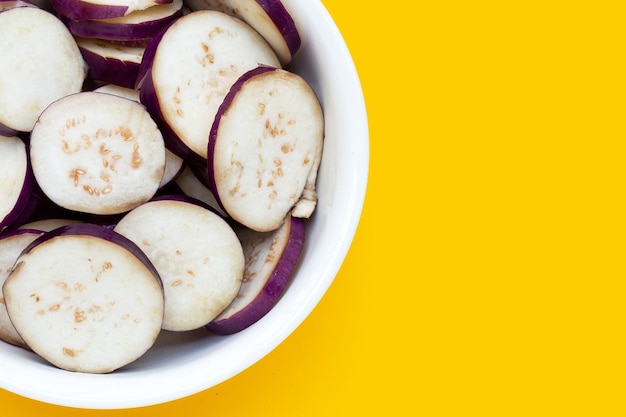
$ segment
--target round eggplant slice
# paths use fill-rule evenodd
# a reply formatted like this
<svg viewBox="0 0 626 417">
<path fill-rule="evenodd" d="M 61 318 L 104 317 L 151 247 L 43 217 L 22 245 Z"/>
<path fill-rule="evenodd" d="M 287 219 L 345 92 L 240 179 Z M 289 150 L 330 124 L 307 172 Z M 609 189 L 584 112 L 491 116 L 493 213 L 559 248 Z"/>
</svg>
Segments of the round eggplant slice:
<svg viewBox="0 0 626 417">
<path fill-rule="evenodd" d="M 42 113 L 32 133 L 30 151 L 34 175 L 44 194 L 57 205 L 78 212 L 103 215 L 117 214 L 129 211 L 154 196 L 164 175 L 165 163 L 165 148 L 162 135 L 144 107 L 137 102 L 110 94 L 94 92 L 84 92 L 65 97 L 54 103 Z"/>
<path fill-rule="evenodd" d="M 279 228 L 289 212 L 295 217 L 307 218 L 311 216 L 317 204 L 316 179 L 322 155 L 324 135 L 324 119 L 321 106 L 313 89 L 298 75 L 281 69 L 261 66 L 243 75 L 232 87 L 219 109 L 209 136 L 208 159 L 208 174 L 215 197 L 226 213 L 236 221 L 254 230 L 264 232 Z"/>
<path fill-rule="evenodd" d="M 137 244 L 149 257 L 159 273 L 163 283 L 165 298 L 165 312 L 162 329 L 173 331 L 185 331 L 200 328 L 212 320 L 231 303 L 240 288 L 243 276 L 244 260 L 243 250 L 235 232 L 220 216 L 201 206 L 177 199 L 162 198 L 144 204 L 127 214 L 116 226 L 114 230 Z"/>
<path fill-rule="evenodd" d="M 67 226 L 45 233 L 30 244 L 17 259 L 15 266 L 3 286 L 6 307 L 11 321 L 30 349 L 54 365 L 65 370 L 90 373 L 109 373 L 140 358 L 154 343 L 160 331 L 163 318 L 164 302 L 162 287 L 158 274 L 144 253 L 129 240 L 107 228 L 90 224 Z"/>
</svg>

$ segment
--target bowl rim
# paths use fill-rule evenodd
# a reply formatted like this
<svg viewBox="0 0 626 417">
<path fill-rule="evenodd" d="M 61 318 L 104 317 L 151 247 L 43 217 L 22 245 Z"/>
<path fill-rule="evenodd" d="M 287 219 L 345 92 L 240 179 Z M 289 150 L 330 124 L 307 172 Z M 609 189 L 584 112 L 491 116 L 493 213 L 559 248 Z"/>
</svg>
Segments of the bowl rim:
<svg viewBox="0 0 626 417">
<path fill-rule="evenodd" d="M 142 407 L 176 400 L 211 388 L 235 376 L 263 358 L 293 333 L 312 312 L 333 282 L 349 251 L 360 220 L 366 192 L 369 173 L 369 139 L 368 120 L 362 88 L 356 68 L 344 39 L 334 21 L 321 1 L 282 0 L 285 6 L 299 26 L 310 27 L 313 21 L 325 31 L 323 35 L 311 40 L 303 31 L 302 49 L 314 48 L 313 54 L 332 54 L 333 70 L 341 71 L 341 84 L 334 80 L 323 80 L 311 86 L 319 93 L 327 117 L 333 117 L 335 108 L 344 111 L 348 108 L 351 124 L 342 123 L 340 150 L 350 159 L 342 162 L 341 179 L 334 178 L 338 161 L 322 159 L 322 165 L 328 168 L 318 179 L 324 186 L 334 188 L 333 201 L 320 201 L 316 210 L 325 212 L 332 209 L 333 204 L 341 204 L 344 216 L 323 224 L 325 230 L 333 230 L 332 244 L 314 259 L 304 259 L 299 272 L 306 273 L 306 280 L 293 280 L 286 296 L 260 321 L 236 336 L 216 339 L 209 352 L 235 349 L 238 353 L 237 358 L 220 357 L 223 367 L 208 377 L 211 359 L 197 354 L 186 363 L 176 363 L 176 369 L 163 368 L 161 374 L 151 369 L 129 366 L 128 370 L 103 375 L 70 373 L 47 365 L 43 360 L 33 359 L 34 354 L 14 346 L 0 346 L 0 388 L 34 400 L 63 406 L 90 409 L 116 409 Z M 196 332 L 189 332 L 187 336 L 175 335 L 178 343 L 183 339 L 186 348 L 192 349 L 199 341 Z M 255 342 L 253 351 L 244 353 L 233 344 Z M 324 101 L 329 92 L 324 90 L 324 82 L 338 90 L 331 92 L 338 102 Z M 170 384 L 172 374 L 185 375 L 185 384 Z M 162 343 L 169 346 L 173 338 L 171 333 L 163 331 Z M 140 380 L 150 381 L 146 387 L 131 388 Z M 313 244 L 314 235 L 304 245 Z M 157 362 L 161 357 L 156 356 L 150 360 Z M 273 336 L 269 339 L 263 336 L 269 333 Z M 104 388 L 101 393 L 93 387 Z M 313 214 L 312 222 L 319 221 Z M 294 60 L 297 64 L 299 51 Z"/>
</svg>

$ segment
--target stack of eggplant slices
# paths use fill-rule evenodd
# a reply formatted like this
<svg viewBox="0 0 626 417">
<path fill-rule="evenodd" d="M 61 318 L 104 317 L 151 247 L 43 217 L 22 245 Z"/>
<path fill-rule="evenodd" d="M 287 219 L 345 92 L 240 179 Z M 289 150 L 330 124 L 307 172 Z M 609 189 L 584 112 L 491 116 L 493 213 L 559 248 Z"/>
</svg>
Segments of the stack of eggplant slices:
<svg viewBox="0 0 626 417">
<path fill-rule="evenodd" d="M 300 47 L 300 34 L 281 0 L 39 0 L 35 2 L 0 0 L 0 199 L 0 340 L 32 351 L 60 369 L 90 373 L 109 373 L 136 360 L 151 348 L 161 331 L 182 332 L 197 330 L 216 335 L 234 334 L 252 325 L 273 308 L 292 278 L 303 250 L 307 220 L 317 207 L 316 181 L 324 142 L 324 118 L 320 102 L 308 82 L 286 68 Z"/>
</svg>

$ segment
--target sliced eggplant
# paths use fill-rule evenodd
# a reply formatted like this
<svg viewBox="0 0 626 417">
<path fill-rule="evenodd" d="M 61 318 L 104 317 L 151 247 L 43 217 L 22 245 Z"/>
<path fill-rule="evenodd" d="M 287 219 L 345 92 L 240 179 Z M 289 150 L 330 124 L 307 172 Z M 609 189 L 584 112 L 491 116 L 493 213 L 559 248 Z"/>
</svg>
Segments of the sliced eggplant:
<svg viewBox="0 0 626 417">
<path fill-rule="evenodd" d="M 165 312 L 162 329 L 173 331 L 185 331 L 200 328 L 212 320 L 229 305 L 237 294 L 243 278 L 244 259 L 243 250 L 235 232 L 220 216 L 200 205 L 177 199 L 162 198 L 146 203 L 133 210 L 121 219 L 114 230 L 137 244 L 147 255 L 155 266 L 163 282 L 165 298 Z"/>
<path fill-rule="evenodd" d="M 66 25 L 72 34 L 76 36 L 106 40 L 127 42 L 130 41 L 141 41 L 149 39 L 155 36 L 167 25 L 182 15 L 182 0 L 173 0 L 172 2 L 165 4 L 154 6 L 144 10 L 136 11 L 122 17 L 106 19 L 99 19 L 77 20 L 61 15 L 59 17 Z"/>
<path fill-rule="evenodd" d="M 103 19 L 121 17 L 139 10 L 144 10 L 157 5 L 170 3 L 174 0 L 50 0 L 52 7 L 59 13 L 70 18 L 78 20 L 95 19 Z"/>
<path fill-rule="evenodd" d="M 107 228 L 90 224 L 64 226 L 44 234 L 32 242 L 17 259 L 16 264 L 3 285 L 4 298 L 9 318 L 30 349 L 54 365 L 65 370 L 89 373 L 109 373 L 140 358 L 154 343 L 160 331 L 163 318 L 164 302 L 162 287 L 157 271 L 142 251 L 129 240 Z"/>
<path fill-rule="evenodd" d="M 136 82 L 141 62 L 145 48 L 140 46 L 135 46 L 121 45 L 110 41 L 90 38 L 75 37 L 78 46 L 85 61 L 89 68 L 89 75 L 95 80 L 128 88 L 133 88 Z"/>
<path fill-rule="evenodd" d="M 296 217 L 309 218 L 314 211 L 317 202 L 316 179 L 322 155 L 324 135 L 324 119 L 321 106 L 312 88 L 298 75 L 284 70 L 265 66 L 260 66 L 243 75 L 232 87 L 219 109 L 209 136 L 208 159 L 208 176 L 212 180 L 211 187 L 217 200 L 228 215 L 243 225 L 258 231 L 271 231 L 281 226 L 288 213 Z"/>
<path fill-rule="evenodd" d="M 206 161 L 208 135 L 218 108 L 233 83 L 244 73 L 261 63 L 274 66 L 281 66 L 278 58 L 266 41 L 253 29 L 241 20 L 216 11 L 197 11 L 181 17 L 150 43 L 146 49 L 139 74 L 140 100 L 148 109 L 161 128 L 168 143 L 168 148 L 187 160 Z"/>
<path fill-rule="evenodd" d="M 103 215 L 118 214 L 128 211 L 153 197 L 160 186 L 165 167 L 165 149 L 162 135 L 144 107 L 135 101 L 109 94 L 94 92 L 84 92 L 65 97 L 48 107 L 42 114 L 31 135 L 31 157 L 34 175 L 42 190 L 51 201 L 64 208 L 84 213 Z"/>
<path fill-rule="evenodd" d="M 262 233 L 243 227 L 235 227 L 235 231 L 241 240 L 246 260 L 243 283 L 235 300 L 216 318 L 205 327 L 217 334 L 232 334 L 245 329 L 258 321 L 268 313 L 276 304 L 286 289 L 293 275 L 302 252 L 305 240 L 305 225 L 304 220 L 293 217 L 289 217 L 280 228 L 274 231 Z"/>
</svg>

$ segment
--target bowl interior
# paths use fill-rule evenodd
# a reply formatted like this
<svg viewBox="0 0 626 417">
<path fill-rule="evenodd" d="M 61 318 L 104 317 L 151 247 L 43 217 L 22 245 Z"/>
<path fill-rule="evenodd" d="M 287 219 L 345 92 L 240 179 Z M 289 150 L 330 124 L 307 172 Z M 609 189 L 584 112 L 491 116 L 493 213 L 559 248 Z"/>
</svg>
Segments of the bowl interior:
<svg viewBox="0 0 626 417">
<path fill-rule="evenodd" d="M 31 352 L 0 342 L 0 387 L 35 400 L 72 407 L 109 409 L 139 407 L 178 399 L 212 387 L 239 373 L 259 360 L 284 340 L 311 312 L 331 284 L 347 253 L 357 227 L 365 195 L 369 160 L 368 128 L 364 102 L 357 74 L 351 57 L 340 33 L 324 7 L 318 0 L 282 0 L 299 27 L 302 38 L 302 48 L 288 69 L 302 75 L 316 90 L 324 108 L 326 135 L 323 159 L 318 179 L 319 202 L 316 211 L 307 228 L 307 241 L 297 272 L 286 292 L 274 309 L 260 321 L 242 332 L 228 336 L 213 336 L 202 330 L 185 333 L 163 332 L 154 347 L 136 362 L 111 374 L 101 375 L 72 373 L 54 368 Z"/>
</svg>

